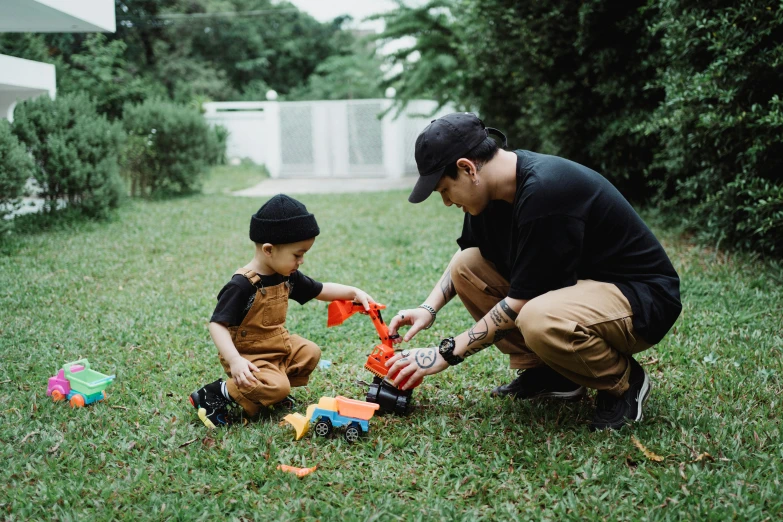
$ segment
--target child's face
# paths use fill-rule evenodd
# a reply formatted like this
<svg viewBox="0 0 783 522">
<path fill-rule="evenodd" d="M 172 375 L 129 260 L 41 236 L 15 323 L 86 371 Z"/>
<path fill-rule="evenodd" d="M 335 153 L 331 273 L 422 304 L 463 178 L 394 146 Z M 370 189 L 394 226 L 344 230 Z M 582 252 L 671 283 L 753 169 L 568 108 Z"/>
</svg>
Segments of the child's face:
<svg viewBox="0 0 783 522">
<path fill-rule="evenodd" d="M 304 255 L 314 245 L 315 238 L 310 239 L 297 242 L 277 245 L 272 245 L 268 259 L 269 266 L 276 272 L 284 276 L 288 276 L 299 268 L 304 262 Z"/>
</svg>

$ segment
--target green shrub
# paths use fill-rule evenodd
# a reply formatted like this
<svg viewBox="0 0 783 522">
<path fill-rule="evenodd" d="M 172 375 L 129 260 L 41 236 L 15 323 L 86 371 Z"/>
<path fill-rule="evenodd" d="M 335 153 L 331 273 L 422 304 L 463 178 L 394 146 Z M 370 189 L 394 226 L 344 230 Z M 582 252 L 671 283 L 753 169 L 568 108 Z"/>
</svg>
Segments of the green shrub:
<svg viewBox="0 0 783 522">
<path fill-rule="evenodd" d="M 182 195 L 198 192 L 201 188 L 203 176 L 210 164 L 218 160 L 219 148 L 216 131 L 211 129 L 197 110 L 159 100 L 150 100 L 138 105 L 125 105 L 123 123 L 129 137 L 126 153 L 125 174 L 131 185 L 131 194 L 135 196 L 152 196 L 156 197 Z"/>
<path fill-rule="evenodd" d="M 33 176 L 33 164 L 32 160 L 18 140 L 11 132 L 10 125 L 6 120 L 0 120 L 0 240 L 11 227 L 11 223 L 7 218 L 20 207 L 21 198 L 24 194 L 26 181 Z"/>
<path fill-rule="evenodd" d="M 227 128 L 221 125 L 216 125 L 211 127 L 209 137 L 209 152 L 208 163 L 211 165 L 223 165 L 227 163 L 226 152 L 226 146 L 229 135 L 230 134 Z"/>
<path fill-rule="evenodd" d="M 659 197 L 690 227 L 706 237 L 724 244 L 780 254 L 783 236 L 783 101 L 780 97 L 783 77 L 783 10 L 757 1 L 710 1 L 697 4 L 681 0 L 661 0 L 661 18 L 657 27 L 663 34 L 662 54 L 666 65 L 657 83 L 666 93 L 666 102 L 659 106 L 646 130 L 660 136 L 662 145 L 655 155 L 656 166 L 666 171 L 667 176 L 659 185 Z"/>
<path fill-rule="evenodd" d="M 120 176 L 118 160 L 125 134 L 118 124 L 107 121 L 106 117 L 97 114 L 95 104 L 84 95 L 66 95 L 53 100 L 45 96 L 23 102 L 15 108 L 13 132 L 26 147 L 35 160 L 34 179 L 41 191 L 37 194 L 44 199 L 43 211 L 49 213 L 56 211 L 64 203 L 69 209 L 69 214 L 78 214 L 95 218 L 105 217 L 112 208 L 116 208 L 124 191 L 122 180 Z"/>
</svg>

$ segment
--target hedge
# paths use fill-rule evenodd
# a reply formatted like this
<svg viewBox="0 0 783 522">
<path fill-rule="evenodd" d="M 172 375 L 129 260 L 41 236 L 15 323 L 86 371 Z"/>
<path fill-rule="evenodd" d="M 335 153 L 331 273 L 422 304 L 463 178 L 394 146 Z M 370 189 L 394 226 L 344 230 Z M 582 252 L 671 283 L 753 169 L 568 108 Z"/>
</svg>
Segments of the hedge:
<svg viewBox="0 0 783 522">
<path fill-rule="evenodd" d="M 124 173 L 131 184 L 131 195 L 161 197 L 190 194 L 200 191 L 203 176 L 208 166 L 221 158 L 225 149 L 225 136 L 221 139 L 217 131 L 211 129 L 196 109 L 160 100 L 151 100 L 138 105 L 125 105 L 123 113 L 123 124 L 129 136 Z"/>
<path fill-rule="evenodd" d="M 94 103 L 85 95 L 65 95 L 52 100 L 45 96 L 25 101 L 16 107 L 12 130 L 34 159 L 33 177 L 39 189 L 38 195 L 44 199 L 43 212 L 52 213 L 64 205 L 73 213 L 99 218 L 107 216 L 110 210 L 117 207 L 124 192 L 124 187 L 119 172 L 119 158 L 125 135 L 118 124 L 107 121 L 106 117 L 98 114 Z"/>
<path fill-rule="evenodd" d="M 783 233 L 783 11 L 779 4 L 750 0 L 626 0 L 565 0 L 557 3 L 521 2 L 510 0 L 455 0 L 452 8 L 454 45 L 461 65 L 443 86 L 458 94 L 461 102 L 479 112 L 486 123 L 508 131 L 511 146 L 565 156 L 594 168 L 613 181 L 628 198 L 640 204 L 654 204 L 706 240 L 724 245 L 783 255 Z"/>
<path fill-rule="evenodd" d="M 666 176 L 658 186 L 658 199 L 682 221 L 705 238 L 719 243 L 783 255 L 783 93 L 783 10 L 777 5 L 752 0 L 734 1 L 687 2 L 680 0 L 659 0 L 662 15 L 653 29 L 662 32 L 662 60 L 666 65 L 654 86 L 665 90 L 665 98 L 644 127 L 646 132 L 658 136 L 662 144 L 655 154 L 654 166 L 666 172 Z"/>
<path fill-rule="evenodd" d="M 0 240 L 10 229 L 12 223 L 9 219 L 21 204 L 21 198 L 24 194 L 27 180 L 33 176 L 33 161 L 11 130 L 10 125 L 7 120 L 0 120 Z"/>
</svg>

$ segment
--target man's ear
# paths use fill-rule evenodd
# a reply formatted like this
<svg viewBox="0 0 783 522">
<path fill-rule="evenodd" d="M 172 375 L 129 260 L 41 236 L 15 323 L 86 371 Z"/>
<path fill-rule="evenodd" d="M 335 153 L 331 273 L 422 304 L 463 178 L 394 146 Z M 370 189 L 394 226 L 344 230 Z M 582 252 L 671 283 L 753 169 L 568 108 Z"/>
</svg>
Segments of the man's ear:
<svg viewBox="0 0 783 522">
<path fill-rule="evenodd" d="M 471 182 L 475 177 L 477 170 L 475 163 L 471 160 L 463 157 L 457 160 L 456 165 L 458 169 L 465 171 L 471 178 Z"/>
<path fill-rule="evenodd" d="M 271 257 L 274 247 L 275 246 L 269 243 L 264 243 L 261 248 L 263 254 L 267 256 L 267 257 Z"/>
</svg>

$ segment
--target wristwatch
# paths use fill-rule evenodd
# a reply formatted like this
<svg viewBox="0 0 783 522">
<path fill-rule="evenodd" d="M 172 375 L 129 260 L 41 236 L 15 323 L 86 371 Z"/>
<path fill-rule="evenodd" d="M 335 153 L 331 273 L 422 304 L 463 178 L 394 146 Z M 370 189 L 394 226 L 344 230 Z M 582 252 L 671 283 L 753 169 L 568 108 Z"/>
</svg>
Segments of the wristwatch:
<svg viewBox="0 0 783 522">
<path fill-rule="evenodd" d="M 440 354 L 446 361 L 450 366 L 456 365 L 464 361 L 464 358 L 453 353 L 455 346 L 455 342 L 453 336 L 448 338 L 444 338 L 441 342 L 438 349 Z"/>
</svg>

